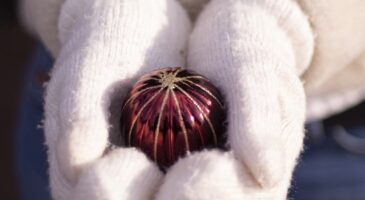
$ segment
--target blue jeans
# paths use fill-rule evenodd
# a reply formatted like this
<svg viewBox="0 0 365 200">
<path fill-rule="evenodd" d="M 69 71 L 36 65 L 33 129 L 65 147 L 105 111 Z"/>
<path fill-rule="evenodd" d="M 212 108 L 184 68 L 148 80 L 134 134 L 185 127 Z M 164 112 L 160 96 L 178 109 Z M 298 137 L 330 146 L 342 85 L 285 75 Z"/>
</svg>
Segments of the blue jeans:
<svg viewBox="0 0 365 200">
<path fill-rule="evenodd" d="M 290 191 L 290 198 L 297 200 L 348 200 L 346 199 L 356 200 L 365 199 L 365 156 L 351 153 L 339 147 L 327 133 L 320 139 L 313 139 L 309 133 L 306 140 L 306 149 L 294 174 L 293 185 Z M 17 169 L 21 192 L 22 199 L 35 199 L 42 200 L 51 199 L 48 184 L 46 147 L 44 144 L 44 137 L 42 129 L 36 127 L 40 124 L 43 117 L 43 102 L 44 88 L 36 80 L 43 77 L 41 74 L 47 73 L 51 68 L 53 64 L 53 60 L 41 44 L 35 48 L 33 56 L 28 66 L 28 71 L 25 82 L 25 89 L 23 93 L 23 98 L 20 107 L 20 114 L 16 139 L 16 143 Z M 350 132 L 360 135 L 365 136 L 365 122 L 363 126 L 349 128 Z"/>
<path fill-rule="evenodd" d="M 317 134 L 313 129 L 311 133 L 310 129 L 305 142 L 305 150 L 301 157 L 300 161 L 294 173 L 293 183 L 289 196 L 296 200 L 365 200 L 365 150 L 362 154 L 356 153 L 352 153 L 340 146 L 338 141 L 333 137 L 334 131 L 332 126 L 329 126 L 325 132 Z M 357 126 L 359 127 L 353 126 L 346 129 L 348 133 L 357 137 L 357 140 L 363 140 L 365 137 L 365 125 Z"/>
<path fill-rule="evenodd" d="M 39 127 L 43 118 L 43 100 L 44 90 L 39 79 L 50 70 L 53 64 L 52 58 L 47 52 L 42 45 L 38 45 L 35 49 L 31 59 L 27 67 L 24 89 L 20 105 L 15 144 L 15 149 L 18 183 L 19 181 L 21 199 L 28 200 L 42 200 L 51 199 L 49 189 L 47 169 L 48 169 L 45 141 L 44 135 L 42 129 Z"/>
</svg>

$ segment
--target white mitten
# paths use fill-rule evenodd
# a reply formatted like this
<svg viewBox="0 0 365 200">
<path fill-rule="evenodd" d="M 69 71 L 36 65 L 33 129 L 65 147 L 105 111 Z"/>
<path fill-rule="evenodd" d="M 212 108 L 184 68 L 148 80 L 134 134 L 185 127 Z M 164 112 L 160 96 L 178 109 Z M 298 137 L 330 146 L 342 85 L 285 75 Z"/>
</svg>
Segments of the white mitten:
<svg viewBox="0 0 365 200">
<path fill-rule="evenodd" d="M 231 152 L 206 151 L 194 154 L 181 160 L 168 171 L 164 183 L 160 189 L 157 197 L 162 200 L 175 199 L 285 199 L 295 164 L 302 148 L 305 114 L 305 97 L 303 87 L 299 77 L 310 63 L 313 49 L 313 40 L 311 31 L 306 18 L 296 3 L 290 0 L 213 0 L 207 5 L 198 18 L 190 40 L 188 59 L 188 67 L 206 76 L 220 88 L 226 99 L 228 110 L 228 133 Z"/>
<path fill-rule="evenodd" d="M 106 152 L 109 134 L 117 133 L 122 100 L 126 95 L 129 86 L 142 74 L 158 68 L 184 65 L 185 57 L 184 53 L 190 28 L 190 23 L 184 10 L 173 0 L 73 0 L 59 1 L 53 4 L 46 0 L 29 0 L 25 5 L 33 5 L 27 9 L 38 9 L 29 12 L 38 20 L 34 28 L 46 43 L 56 57 L 56 62 L 51 74 L 51 79 L 46 89 L 45 110 L 45 132 L 48 149 L 50 182 L 53 199 L 151 199 L 159 185 L 163 175 L 154 164 L 146 158 L 144 154 L 135 149 L 116 149 Z M 45 13 L 51 10 L 56 11 L 46 16 L 58 23 L 58 27 L 46 20 L 39 20 L 40 12 L 39 7 L 43 8 Z M 48 33 L 43 30 L 53 30 Z M 54 40 L 56 34 L 58 41 Z"/>
</svg>

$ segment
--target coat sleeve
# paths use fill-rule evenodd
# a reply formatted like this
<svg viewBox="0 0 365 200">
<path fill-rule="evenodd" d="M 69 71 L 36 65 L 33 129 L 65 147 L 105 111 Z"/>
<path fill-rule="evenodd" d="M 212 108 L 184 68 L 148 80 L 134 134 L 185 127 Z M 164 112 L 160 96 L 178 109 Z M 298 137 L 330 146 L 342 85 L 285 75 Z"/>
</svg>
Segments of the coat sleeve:
<svg viewBox="0 0 365 200">
<path fill-rule="evenodd" d="M 314 52 L 311 64 L 302 76 L 304 82 L 307 99 L 307 120 L 311 121 L 329 116 L 342 111 L 362 101 L 365 95 L 365 61 L 365 1 L 361 0 L 351 0 L 347 1 L 337 0 L 318 0 L 314 1 L 308 0 L 296 0 L 308 17 L 315 37 L 314 48 Z"/>
</svg>

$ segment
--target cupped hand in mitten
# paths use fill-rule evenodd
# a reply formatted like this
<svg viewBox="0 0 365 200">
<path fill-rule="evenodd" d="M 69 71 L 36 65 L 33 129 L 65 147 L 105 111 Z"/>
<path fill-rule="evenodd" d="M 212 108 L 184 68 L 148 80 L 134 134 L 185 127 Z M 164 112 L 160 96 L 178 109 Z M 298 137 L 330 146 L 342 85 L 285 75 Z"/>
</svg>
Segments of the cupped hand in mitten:
<svg viewBox="0 0 365 200">
<path fill-rule="evenodd" d="M 305 98 L 303 87 L 300 76 L 308 65 L 312 54 L 312 37 L 307 20 L 295 2 L 284 0 L 271 1 L 267 0 L 252 1 L 240 0 L 213 0 L 204 9 L 198 18 L 191 37 L 188 52 L 188 67 L 206 76 L 219 87 L 224 95 L 228 109 L 228 142 L 231 149 L 227 153 L 216 150 L 196 153 L 179 160 L 168 172 L 158 194 L 156 199 L 285 199 L 290 185 L 291 176 L 301 149 L 304 134 Z"/>
<path fill-rule="evenodd" d="M 50 182 L 53 199 L 151 199 L 161 182 L 163 175 L 154 163 L 138 150 L 133 148 L 108 149 L 110 136 L 117 133 L 123 97 L 127 95 L 128 89 L 140 75 L 155 69 L 168 66 L 183 66 L 185 59 L 184 53 L 190 27 L 190 23 L 184 11 L 174 0 L 111 0 L 107 1 L 87 0 L 78 0 L 74 1 L 65 1 L 60 8 L 58 22 L 58 27 L 54 27 L 59 39 L 59 44 L 50 44 L 51 39 L 43 38 L 48 47 L 61 47 L 52 50 L 56 55 L 56 62 L 51 74 L 51 79 L 46 89 L 45 108 L 45 132 L 48 151 Z"/>
</svg>

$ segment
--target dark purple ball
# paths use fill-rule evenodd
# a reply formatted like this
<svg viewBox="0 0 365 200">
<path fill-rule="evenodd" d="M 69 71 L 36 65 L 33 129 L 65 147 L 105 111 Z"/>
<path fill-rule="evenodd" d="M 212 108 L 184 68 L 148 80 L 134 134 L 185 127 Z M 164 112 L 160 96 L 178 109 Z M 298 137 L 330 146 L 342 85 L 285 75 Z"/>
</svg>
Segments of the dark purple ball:
<svg viewBox="0 0 365 200">
<path fill-rule="evenodd" d="M 192 71 L 179 67 L 177 68 L 167 68 L 154 71 L 140 78 L 133 87 L 123 105 L 121 121 L 121 131 L 125 141 L 126 146 L 138 147 L 163 168 L 169 167 L 180 157 L 185 155 L 189 152 L 215 147 L 224 148 L 226 141 L 225 129 L 226 111 L 222 96 L 216 87 L 206 78 Z"/>
</svg>

